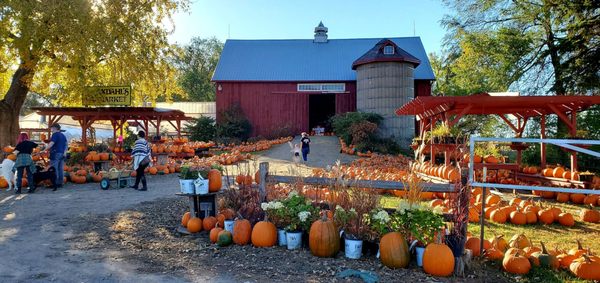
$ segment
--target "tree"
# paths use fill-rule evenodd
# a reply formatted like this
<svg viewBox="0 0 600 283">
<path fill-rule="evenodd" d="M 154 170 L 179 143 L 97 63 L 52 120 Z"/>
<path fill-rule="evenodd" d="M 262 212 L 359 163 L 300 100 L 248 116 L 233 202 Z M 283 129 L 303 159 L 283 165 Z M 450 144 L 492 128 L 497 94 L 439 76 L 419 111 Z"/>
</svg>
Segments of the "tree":
<svg viewBox="0 0 600 283">
<path fill-rule="evenodd" d="M 181 53 L 176 62 L 177 66 L 181 73 L 179 83 L 187 97 L 179 96 L 174 99 L 188 101 L 215 101 L 215 86 L 210 82 L 214 72 L 223 48 L 223 43 L 214 37 L 205 39 L 194 37 L 188 45 L 181 47 Z"/>
<path fill-rule="evenodd" d="M 503 38 L 499 37 L 494 43 L 504 44 L 522 38 L 527 39 L 528 46 L 522 46 L 523 49 L 504 49 L 500 54 L 508 57 L 518 55 L 517 72 L 512 73 L 511 83 L 519 84 L 520 90 L 525 88 L 534 93 L 553 92 L 559 95 L 577 92 L 589 93 L 600 89 L 600 7 L 597 1 L 589 1 L 533 0 L 529 1 L 519 0 L 445 0 L 446 4 L 456 13 L 446 18 L 441 22 L 450 30 L 446 41 L 454 49 L 460 49 L 462 34 L 473 35 L 499 36 L 509 30 L 514 36 Z M 483 45 L 473 50 L 477 53 L 485 53 L 491 45 Z M 495 65 L 498 60 L 487 62 Z"/>
<path fill-rule="evenodd" d="M 188 123 L 185 130 L 190 136 L 190 140 L 195 141 L 202 141 L 207 142 L 215 139 L 216 130 L 215 125 L 215 120 L 210 117 L 202 116 L 195 119 Z"/>
<path fill-rule="evenodd" d="M 80 103 L 86 85 L 103 84 L 132 84 L 136 100 L 153 99 L 162 95 L 171 95 L 173 91 L 166 89 L 173 87 L 174 70 L 168 63 L 171 50 L 166 40 L 167 32 L 162 22 L 178 10 L 187 8 L 189 0 L 125 0 L 121 1 L 101 0 L 48 1 L 38 0 L 5 0 L 0 3 L 0 61 L 1 65 L 0 72 L 4 78 L 10 73 L 10 82 L 4 97 L 0 102 L 0 144 L 10 144 L 15 140 L 19 130 L 18 119 L 19 112 L 30 91 L 47 94 L 51 91 L 51 87 L 58 87 L 65 96 L 60 99 L 61 105 L 75 105 Z"/>
</svg>

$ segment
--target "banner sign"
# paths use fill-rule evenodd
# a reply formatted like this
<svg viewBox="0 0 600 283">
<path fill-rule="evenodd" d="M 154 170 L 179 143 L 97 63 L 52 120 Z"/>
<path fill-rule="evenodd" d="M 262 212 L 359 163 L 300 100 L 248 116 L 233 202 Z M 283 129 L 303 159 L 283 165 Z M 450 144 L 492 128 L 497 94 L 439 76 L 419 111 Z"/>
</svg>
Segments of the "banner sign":
<svg viewBox="0 0 600 283">
<path fill-rule="evenodd" d="M 82 104 L 85 106 L 130 106 L 132 103 L 132 93 L 131 86 L 86 86 L 86 92 L 83 96 Z"/>
</svg>

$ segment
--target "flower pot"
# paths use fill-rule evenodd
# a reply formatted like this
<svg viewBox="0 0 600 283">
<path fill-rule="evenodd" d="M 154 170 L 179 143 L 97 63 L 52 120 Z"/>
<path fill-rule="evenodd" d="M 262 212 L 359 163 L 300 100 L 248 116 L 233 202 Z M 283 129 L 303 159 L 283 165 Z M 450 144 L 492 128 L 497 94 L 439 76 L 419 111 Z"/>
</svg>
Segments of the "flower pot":
<svg viewBox="0 0 600 283">
<path fill-rule="evenodd" d="M 195 194 L 195 191 L 194 180 L 189 180 L 181 179 L 179 180 L 181 193 L 186 194 Z"/>
<path fill-rule="evenodd" d="M 287 246 L 286 231 L 283 229 L 278 229 L 278 245 L 281 246 Z"/>
<path fill-rule="evenodd" d="M 466 239 L 463 237 L 459 235 L 453 234 L 451 234 L 446 236 L 446 244 L 449 246 L 453 253 L 454 257 L 461 257 L 464 251 Z"/>
<path fill-rule="evenodd" d="M 209 192 L 209 181 L 207 180 L 196 179 L 194 182 L 195 192 L 195 194 L 208 194 Z"/>
<path fill-rule="evenodd" d="M 287 248 L 288 250 L 292 250 L 299 249 L 302 245 L 302 232 L 291 232 L 287 231 L 286 234 Z"/>
<path fill-rule="evenodd" d="M 345 256 L 348 258 L 353 259 L 357 259 L 361 258 L 362 254 L 363 241 L 361 240 L 355 240 L 346 238 L 345 241 Z"/>
<path fill-rule="evenodd" d="M 234 221 L 232 220 L 225 220 L 224 223 L 224 227 L 225 225 L 224 229 L 232 233 L 233 234 Z"/>
<path fill-rule="evenodd" d="M 424 247 L 416 247 L 415 252 L 416 250 L 417 264 L 420 267 L 424 266 L 423 265 L 423 256 L 425 249 Z"/>
</svg>

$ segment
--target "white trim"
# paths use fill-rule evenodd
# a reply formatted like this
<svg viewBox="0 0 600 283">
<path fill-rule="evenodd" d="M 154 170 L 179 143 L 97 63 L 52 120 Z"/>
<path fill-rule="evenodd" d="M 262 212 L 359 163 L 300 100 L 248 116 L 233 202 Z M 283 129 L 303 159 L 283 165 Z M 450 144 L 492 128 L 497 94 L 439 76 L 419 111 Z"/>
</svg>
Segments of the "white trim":
<svg viewBox="0 0 600 283">
<path fill-rule="evenodd" d="M 300 92 L 345 92 L 345 83 L 298 83 L 297 86 L 297 91 Z"/>
</svg>

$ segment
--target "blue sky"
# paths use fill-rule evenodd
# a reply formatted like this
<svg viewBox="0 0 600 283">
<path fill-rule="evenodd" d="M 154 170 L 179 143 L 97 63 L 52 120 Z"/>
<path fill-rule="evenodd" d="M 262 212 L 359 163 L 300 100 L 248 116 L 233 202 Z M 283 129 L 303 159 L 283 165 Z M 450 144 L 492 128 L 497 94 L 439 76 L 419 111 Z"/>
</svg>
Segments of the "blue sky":
<svg viewBox="0 0 600 283">
<path fill-rule="evenodd" d="M 442 49 L 441 42 L 445 32 L 439 22 L 448 11 L 439 1 L 429 0 L 361 0 L 235 0 L 193 0 L 190 11 L 176 14 L 174 20 L 176 28 L 174 32 L 169 38 L 172 43 L 186 44 L 193 37 L 216 37 L 224 41 L 228 38 L 235 39 L 308 39 L 313 37 L 314 28 L 321 20 L 329 29 L 329 38 L 381 38 L 385 37 L 420 36 L 427 52 L 438 52 Z"/>
</svg>

